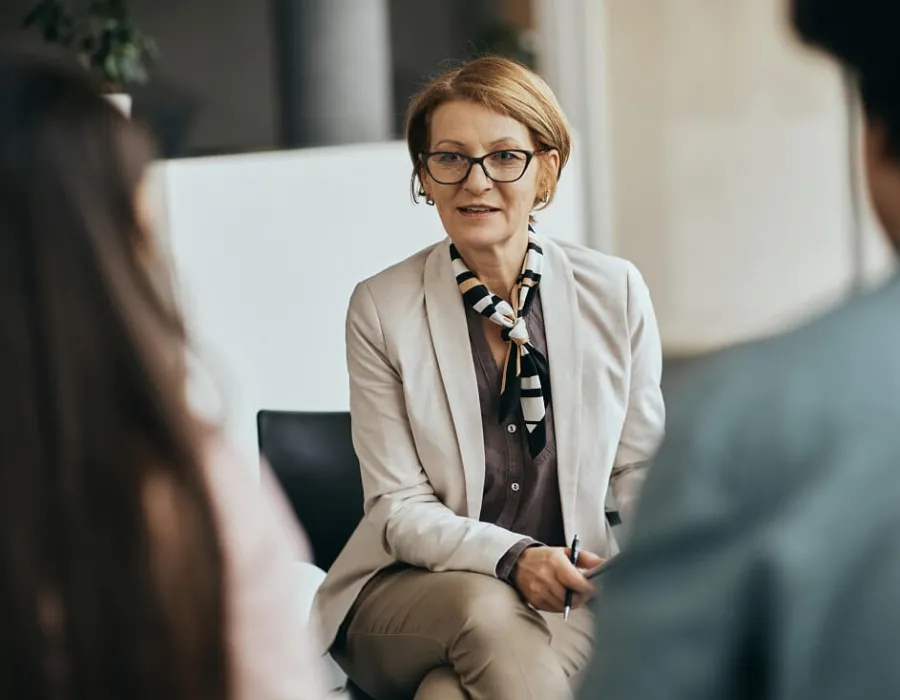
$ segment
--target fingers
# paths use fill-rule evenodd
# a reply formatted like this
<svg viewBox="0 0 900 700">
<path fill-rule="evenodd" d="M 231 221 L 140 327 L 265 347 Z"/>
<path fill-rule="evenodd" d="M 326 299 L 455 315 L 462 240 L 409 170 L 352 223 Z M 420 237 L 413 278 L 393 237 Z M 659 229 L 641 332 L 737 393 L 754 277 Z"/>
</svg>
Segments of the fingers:
<svg viewBox="0 0 900 700">
<path fill-rule="evenodd" d="M 566 590 L 561 585 L 557 588 L 548 588 L 540 591 L 534 600 L 528 600 L 537 609 L 548 612 L 561 613 L 564 611 Z M 576 593 L 573 593 L 571 603 L 573 609 L 581 607 L 591 596 Z"/>
<path fill-rule="evenodd" d="M 554 579 L 549 581 L 548 581 L 545 590 L 545 598 L 546 598 L 555 605 L 558 605 L 562 609 L 566 593 L 566 589 L 559 580 Z"/>
<path fill-rule="evenodd" d="M 553 572 L 549 570 L 546 575 L 529 581 L 527 585 L 523 587 L 522 593 L 529 603 L 542 610 L 562 610 L 566 589 Z"/>
<path fill-rule="evenodd" d="M 590 581 L 577 569 L 570 562 L 566 561 L 557 568 L 556 572 L 558 581 L 564 588 L 572 590 L 574 593 L 587 596 L 593 593 L 594 589 Z"/>
<path fill-rule="evenodd" d="M 523 557 L 518 563 L 516 585 L 523 597 L 535 608 L 549 612 L 563 612 L 567 590 L 573 591 L 572 606 L 577 607 L 594 594 L 594 586 L 571 562 L 565 548 L 547 548 L 526 550 L 529 554 L 527 558 Z M 593 553 L 585 552 L 579 555 L 579 565 L 587 569 L 602 563 L 602 559 Z"/>
<path fill-rule="evenodd" d="M 583 551 L 579 553 L 578 560 L 576 564 L 577 568 L 582 569 L 588 569 L 596 567 L 603 563 L 605 559 L 591 552 Z"/>
<path fill-rule="evenodd" d="M 558 598 L 554 596 L 549 596 L 543 595 L 537 599 L 527 601 L 535 608 L 542 611 L 554 613 L 560 613 L 564 612 L 564 598 Z M 589 603 L 592 597 L 579 594 L 573 594 L 571 608 L 574 609 L 580 608 Z"/>
<path fill-rule="evenodd" d="M 537 609 L 549 612 L 562 612 L 564 608 L 564 602 L 566 590 L 556 579 L 548 581 L 537 593 L 536 598 L 532 603 Z"/>
</svg>

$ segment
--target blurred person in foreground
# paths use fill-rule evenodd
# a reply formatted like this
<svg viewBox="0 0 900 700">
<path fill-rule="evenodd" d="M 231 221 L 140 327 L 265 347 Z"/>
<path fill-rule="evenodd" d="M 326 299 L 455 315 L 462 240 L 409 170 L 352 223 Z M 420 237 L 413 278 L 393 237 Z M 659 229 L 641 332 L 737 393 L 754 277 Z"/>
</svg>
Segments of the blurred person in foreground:
<svg viewBox="0 0 900 700">
<path fill-rule="evenodd" d="M 262 492 L 251 468 L 235 462 L 213 428 L 190 413 L 186 398 L 184 323 L 163 289 L 164 270 L 144 214 L 142 187 L 152 152 L 145 134 L 102 98 L 82 70 L 3 47 L 0 56 L 0 522 L 0 697 L 48 700 L 312 700 L 322 697 L 314 645 L 297 614 L 291 574 L 303 545 L 270 481 Z"/>
<path fill-rule="evenodd" d="M 354 443 L 362 466 L 366 515 L 319 589 L 317 601 L 335 657 L 355 683 L 378 700 L 415 697 L 421 700 L 562 700 L 591 655 L 593 620 L 587 607 L 576 608 L 566 623 L 562 615 L 567 588 L 582 598 L 594 589 L 581 572 L 619 551 L 603 508 L 610 488 L 626 520 L 644 479 L 644 463 L 657 448 L 665 420 L 660 386 L 661 348 L 650 296 L 638 270 L 628 262 L 538 233 L 531 214 L 550 204 L 572 145 L 567 121 L 546 82 L 526 68 L 503 58 L 481 57 L 434 79 L 411 101 L 406 125 L 414 192 L 434 206 L 448 237 L 356 286 L 346 320 Z M 584 551 L 574 567 L 567 545 L 577 533 Z"/>
<path fill-rule="evenodd" d="M 584 700 L 696 700 L 762 698 L 801 700 L 900 698 L 900 279 L 897 275 L 880 289 L 856 298 L 799 330 L 722 353 L 670 399 L 670 422 L 660 454 L 651 469 L 628 550 L 600 582 L 596 603 L 598 648 L 581 695 Z M 896 248 L 900 239 L 900 62 L 897 55 L 900 4 L 889 0 L 795 0 L 791 6 L 793 22 L 802 39 L 831 53 L 858 77 L 866 115 L 864 147 L 869 189 L 881 224 Z"/>
</svg>

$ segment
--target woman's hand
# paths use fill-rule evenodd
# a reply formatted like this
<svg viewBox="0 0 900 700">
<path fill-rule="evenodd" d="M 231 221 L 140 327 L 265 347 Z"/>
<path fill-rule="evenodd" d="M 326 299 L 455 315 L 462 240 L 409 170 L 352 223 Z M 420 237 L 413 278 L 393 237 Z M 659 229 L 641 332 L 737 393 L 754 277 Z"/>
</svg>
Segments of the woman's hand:
<svg viewBox="0 0 900 700">
<path fill-rule="evenodd" d="M 519 593 L 536 609 L 548 612 L 563 612 L 566 590 L 570 588 L 573 592 L 572 604 L 575 608 L 594 593 L 593 585 L 579 570 L 593 567 L 603 563 L 603 559 L 595 554 L 584 551 L 579 552 L 577 569 L 570 561 L 570 552 L 569 548 L 540 546 L 525 549 L 519 557 L 513 571 L 512 580 Z"/>
</svg>

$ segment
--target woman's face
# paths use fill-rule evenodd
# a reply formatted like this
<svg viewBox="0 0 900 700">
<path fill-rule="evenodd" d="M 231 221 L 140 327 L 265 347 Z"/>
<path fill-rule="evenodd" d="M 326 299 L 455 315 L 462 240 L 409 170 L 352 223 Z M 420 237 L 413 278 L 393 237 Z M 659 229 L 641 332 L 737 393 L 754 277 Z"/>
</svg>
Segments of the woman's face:
<svg viewBox="0 0 900 700">
<path fill-rule="evenodd" d="M 549 189 L 558 166 L 558 155 L 555 150 L 533 157 L 521 178 L 514 182 L 498 183 L 487 177 L 482 167 L 474 165 L 465 180 L 458 184 L 440 184 L 426 170 L 421 174 L 425 191 L 434 201 L 445 230 L 457 246 L 471 250 L 496 248 L 518 236 L 527 236 L 528 218 L 537 196 Z M 473 102 L 463 101 L 449 101 L 438 106 L 431 115 L 429 151 L 478 157 L 490 153 L 501 152 L 491 158 L 488 167 L 495 176 L 512 177 L 522 170 L 515 163 L 521 155 L 505 151 L 517 149 L 534 152 L 535 147 L 528 129 L 514 118 L 499 114 Z M 449 172 L 452 165 L 465 165 L 456 156 L 447 155 L 439 157 Z M 443 167 L 432 159 L 430 168 Z M 441 180 L 453 179 L 439 176 Z"/>
</svg>

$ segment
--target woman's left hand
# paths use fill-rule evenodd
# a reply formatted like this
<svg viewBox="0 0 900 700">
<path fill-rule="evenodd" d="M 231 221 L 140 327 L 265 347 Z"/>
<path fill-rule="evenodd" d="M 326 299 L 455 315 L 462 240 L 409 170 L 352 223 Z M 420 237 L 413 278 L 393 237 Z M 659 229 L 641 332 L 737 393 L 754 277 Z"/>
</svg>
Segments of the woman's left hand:
<svg viewBox="0 0 900 700">
<path fill-rule="evenodd" d="M 562 612 L 564 608 L 566 590 L 573 590 L 573 606 L 579 605 L 593 593 L 593 586 L 571 562 L 569 549 L 560 547 L 531 547 L 522 552 L 513 571 L 513 579 L 514 585 L 527 602 L 537 609 L 549 612 Z M 579 552 L 578 567 L 588 568 L 601 564 L 604 560 L 591 552 Z"/>
</svg>

